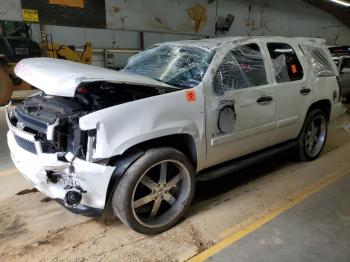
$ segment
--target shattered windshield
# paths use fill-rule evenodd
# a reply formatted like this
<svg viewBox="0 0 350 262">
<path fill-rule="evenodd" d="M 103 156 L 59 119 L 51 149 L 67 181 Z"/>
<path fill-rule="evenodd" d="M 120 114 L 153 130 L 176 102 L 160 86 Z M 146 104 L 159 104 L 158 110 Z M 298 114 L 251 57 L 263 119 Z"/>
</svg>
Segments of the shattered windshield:
<svg viewBox="0 0 350 262">
<path fill-rule="evenodd" d="M 162 45 L 153 47 L 130 58 L 127 65 L 124 70 L 133 73 L 143 75 L 156 80 L 181 88 L 189 88 L 194 87 L 200 83 L 216 51 L 191 46 L 177 45 L 171 45 Z"/>
</svg>

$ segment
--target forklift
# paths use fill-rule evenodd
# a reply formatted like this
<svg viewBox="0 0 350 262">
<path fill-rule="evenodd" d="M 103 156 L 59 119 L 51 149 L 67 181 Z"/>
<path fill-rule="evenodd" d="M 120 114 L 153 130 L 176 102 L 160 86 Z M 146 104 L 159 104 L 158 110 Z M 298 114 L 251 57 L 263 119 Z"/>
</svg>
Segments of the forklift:
<svg viewBox="0 0 350 262">
<path fill-rule="evenodd" d="M 41 57 L 41 56 L 62 59 L 87 64 L 91 64 L 92 60 L 92 47 L 90 43 L 87 43 L 82 47 L 84 51 L 80 52 L 75 50 L 76 46 L 68 46 L 56 43 L 53 43 L 51 35 L 45 35 L 45 37 L 40 44 L 31 40 L 31 34 L 30 25 L 22 22 L 4 21 L 0 21 L 0 105 L 6 105 L 10 100 L 14 91 L 21 90 L 28 90 L 33 89 L 32 86 L 16 76 L 14 72 L 14 68 L 19 61 L 26 58 Z"/>
<path fill-rule="evenodd" d="M 15 65 L 22 59 L 26 58 L 43 56 L 39 45 L 30 39 L 30 26 L 22 22 L 0 21 L 0 105 L 7 104 L 10 100 L 14 90 L 27 90 L 31 89 L 31 86 L 15 75 L 14 70 Z"/>
</svg>

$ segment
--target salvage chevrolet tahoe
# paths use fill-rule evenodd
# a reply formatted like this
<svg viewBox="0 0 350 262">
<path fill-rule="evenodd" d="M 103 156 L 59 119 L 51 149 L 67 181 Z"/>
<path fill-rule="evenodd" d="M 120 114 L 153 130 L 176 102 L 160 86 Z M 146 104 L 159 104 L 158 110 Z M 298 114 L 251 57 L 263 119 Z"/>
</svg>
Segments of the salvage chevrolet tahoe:
<svg viewBox="0 0 350 262">
<path fill-rule="evenodd" d="M 13 109 L 7 108 L 6 114 L 9 130 L 7 137 L 13 161 L 22 174 L 40 191 L 63 204 L 72 211 L 88 213 L 99 213 L 110 203 L 116 216 L 133 230 L 150 235 L 167 230 L 178 222 L 189 207 L 195 191 L 195 180 L 206 180 L 233 173 L 240 168 L 271 156 L 283 150 L 294 148 L 301 160 L 313 160 L 319 155 L 326 141 L 328 123 L 333 115 L 333 108 L 340 98 L 337 76 L 338 72 L 327 48 L 318 39 L 271 37 L 230 37 L 203 40 L 171 42 L 156 45 L 132 57 L 125 68 L 119 72 L 67 61 L 44 58 L 23 59 L 16 67 L 15 72 L 21 78 L 43 92 L 28 98 Z"/>
</svg>

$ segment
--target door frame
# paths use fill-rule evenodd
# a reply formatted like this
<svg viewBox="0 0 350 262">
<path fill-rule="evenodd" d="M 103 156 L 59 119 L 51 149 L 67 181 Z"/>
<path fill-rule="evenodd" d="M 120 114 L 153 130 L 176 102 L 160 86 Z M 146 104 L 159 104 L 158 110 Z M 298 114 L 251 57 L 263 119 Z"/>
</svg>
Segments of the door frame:
<svg viewBox="0 0 350 262">
<path fill-rule="evenodd" d="M 213 63 L 208 69 L 209 73 L 204 80 L 203 90 L 206 103 L 205 108 L 206 116 L 205 122 L 207 153 L 207 161 L 206 159 L 207 166 L 222 162 L 221 160 L 213 161 L 209 158 L 213 157 L 211 153 L 212 148 L 224 143 L 231 143 L 240 139 L 246 139 L 249 137 L 255 136 L 271 130 L 273 134 L 276 124 L 276 101 L 274 101 L 273 118 L 273 122 L 265 125 L 258 126 L 250 129 L 238 131 L 238 133 L 232 133 L 218 137 L 213 137 L 209 132 L 213 129 L 209 129 L 210 125 L 216 124 L 214 120 L 209 118 L 209 112 L 213 113 L 207 108 L 211 107 L 207 103 L 210 103 L 214 95 L 213 91 L 208 91 L 208 89 L 213 90 L 213 82 L 214 76 L 223 60 L 229 52 L 237 47 L 249 44 L 257 44 L 260 50 L 263 59 L 266 75 L 267 84 L 254 87 L 248 87 L 254 91 L 268 87 L 271 87 L 274 100 L 275 100 L 275 90 L 272 72 L 272 64 L 269 58 L 269 55 L 260 39 L 246 39 L 248 40 L 224 44 L 224 46 L 217 50 L 217 54 L 213 59 Z M 256 151 L 262 148 L 257 148 L 256 150 L 252 150 L 239 155 L 224 157 L 221 159 L 228 160 Z M 272 138 L 271 143 L 267 143 L 265 147 L 272 145 Z M 242 90 L 237 89 L 236 92 L 241 92 Z M 216 97 L 216 102 L 220 99 Z"/>
</svg>

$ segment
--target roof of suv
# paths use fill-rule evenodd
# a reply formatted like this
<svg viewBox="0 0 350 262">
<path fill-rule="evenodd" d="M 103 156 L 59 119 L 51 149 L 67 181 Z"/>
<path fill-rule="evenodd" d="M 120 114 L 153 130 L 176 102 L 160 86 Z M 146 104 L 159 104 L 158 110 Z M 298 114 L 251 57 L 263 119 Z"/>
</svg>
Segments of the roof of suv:
<svg viewBox="0 0 350 262">
<path fill-rule="evenodd" d="M 192 40 L 173 41 L 160 44 L 169 44 L 184 45 L 197 47 L 210 50 L 214 49 L 222 45 L 230 43 L 241 42 L 246 40 L 263 39 L 267 39 L 271 41 L 296 40 L 299 42 L 309 43 L 314 43 L 321 44 L 325 43 L 325 40 L 320 38 L 293 37 L 268 36 L 255 36 L 251 37 L 243 36 L 238 36 L 234 37 L 228 37 L 212 38 L 208 38 Z"/>
</svg>

